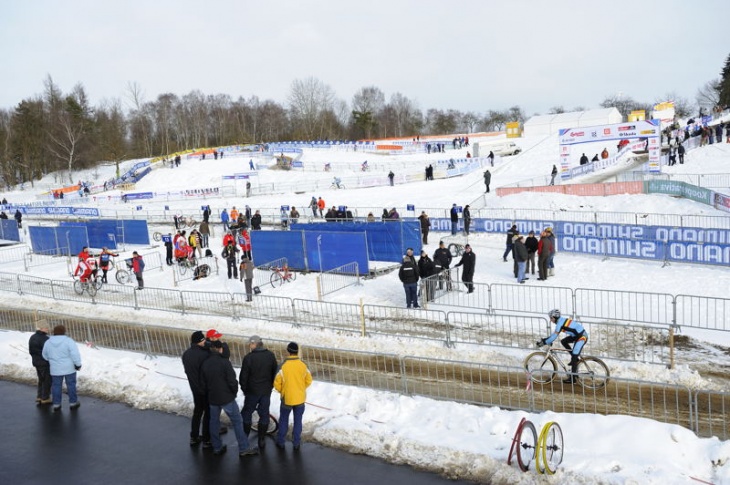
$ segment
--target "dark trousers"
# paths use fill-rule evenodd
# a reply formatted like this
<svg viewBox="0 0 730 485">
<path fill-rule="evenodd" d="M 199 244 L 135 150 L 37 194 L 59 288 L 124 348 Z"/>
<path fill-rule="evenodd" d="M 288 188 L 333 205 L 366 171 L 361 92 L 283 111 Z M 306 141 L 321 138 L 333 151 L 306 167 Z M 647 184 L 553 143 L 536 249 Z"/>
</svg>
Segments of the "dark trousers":
<svg viewBox="0 0 730 485">
<path fill-rule="evenodd" d="M 513 248 L 513 244 L 508 243 L 507 245 L 506 243 L 506 249 L 503 255 L 503 260 L 506 260 L 507 256 L 512 252 Z"/>
<path fill-rule="evenodd" d="M 51 388 L 51 382 L 50 365 L 44 365 L 35 367 L 37 374 L 38 379 L 37 390 L 37 399 L 47 400 L 50 398 Z"/>
<path fill-rule="evenodd" d="M 143 273 L 141 272 L 136 272 L 135 275 L 137 280 L 138 286 L 138 288 L 143 288 L 144 286 Z"/>
<path fill-rule="evenodd" d="M 403 284 L 406 296 L 406 300 L 407 308 L 419 308 L 417 297 L 417 283 L 405 283 Z"/>
<path fill-rule="evenodd" d="M 258 414 L 259 418 L 258 425 L 258 430 L 267 430 L 269 425 L 269 420 L 270 394 L 264 395 L 257 395 L 250 393 L 244 393 L 244 403 L 241 412 L 244 428 L 243 430 L 250 429 L 252 422 L 252 415 L 255 410 Z"/>
<path fill-rule="evenodd" d="M 236 265 L 236 260 L 234 259 L 229 258 L 225 261 L 227 261 L 227 266 L 228 278 L 230 279 L 233 277 L 237 279 L 238 277 L 238 269 Z"/>
<path fill-rule="evenodd" d="M 538 260 L 538 264 L 539 278 L 545 280 L 547 279 L 548 275 L 548 256 L 546 255 L 544 256 L 539 256 Z"/>
<path fill-rule="evenodd" d="M 197 438 L 200 434 L 200 428 L 202 422 L 202 438 L 204 442 L 210 441 L 210 430 L 209 405 L 207 396 L 203 394 L 193 394 L 194 402 L 194 407 L 191 426 L 191 430 L 190 434 L 191 438 Z"/>
</svg>

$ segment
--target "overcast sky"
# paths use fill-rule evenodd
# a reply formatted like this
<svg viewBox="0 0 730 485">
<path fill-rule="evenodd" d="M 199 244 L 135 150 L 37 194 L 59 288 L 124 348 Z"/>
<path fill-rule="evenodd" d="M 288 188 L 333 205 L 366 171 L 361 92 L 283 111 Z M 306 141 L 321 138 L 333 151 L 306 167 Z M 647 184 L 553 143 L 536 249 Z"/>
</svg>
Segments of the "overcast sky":
<svg viewBox="0 0 730 485">
<path fill-rule="evenodd" d="M 0 108 L 13 108 L 20 100 L 43 92 L 43 79 L 49 74 L 65 93 L 81 82 L 94 103 L 113 98 L 125 98 L 128 82 L 137 82 L 149 101 L 166 92 L 182 95 L 196 89 L 205 93 L 271 99 L 285 104 L 293 80 L 313 76 L 333 88 L 339 98 L 349 102 L 360 87 L 375 85 L 389 97 L 397 91 L 417 102 L 422 110 L 434 108 L 481 112 L 521 105 L 527 114 L 544 113 L 552 106 L 595 108 L 607 96 L 622 93 L 642 102 L 654 102 L 671 92 L 694 101 L 698 87 L 717 77 L 730 51 L 730 1 L 618 0 L 466 0 L 455 2 L 440 0 L 310 0 L 251 1 L 247 0 L 130 0 L 109 2 L 94 0 L 2 0 L 0 7 Z"/>
</svg>

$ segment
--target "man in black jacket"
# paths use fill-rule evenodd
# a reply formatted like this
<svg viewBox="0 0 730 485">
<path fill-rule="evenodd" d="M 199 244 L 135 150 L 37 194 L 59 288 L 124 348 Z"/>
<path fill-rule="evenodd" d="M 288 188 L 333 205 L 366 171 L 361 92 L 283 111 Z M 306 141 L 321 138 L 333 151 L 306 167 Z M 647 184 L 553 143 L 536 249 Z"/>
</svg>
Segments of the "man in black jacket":
<svg viewBox="0 0 730 485">
<path fill-rule="evenodd" d="M 252 415 L 255 410 L 259 415 L 258 427 L 258 445 L 259 449 L 265 448 L 265 439 L 269 424 L 269 414 L 270 400 L 274 379 L 278 370 L 276 358 L 272 352 L 265 348 L 261 338 L 256 334 L 249 338 L 249 352 L 243 359 L 239 379 L 240 387 L 245 397 L 241 413 L 242 417 L 244 434 L 248 435 L 252 426 Z"/>
<path fill-rule="evenodd" d="M 513 247 L 513 240 L 514 236 L 519 234 L 519 232 L 516 225 L 514 223 L 507 232 L 506 247 L 505 251 L 503 255 L 503 261 L 507 263 L 507 258 L 508 254 L 512 253 Z"/>
<path fill-rule="evenodd" d="M 422 283 L 422 297 L 426 299 L 426 301 L 432 301 L 434 296 L 434 281 L 426 279 L 435 274 L 435 269 L 434 262 L 429 257 L 425 250 L 422 250 L 420 258 L 418 262 L 419 273 Z"/>
<path fill-rule="evenodd" d="M 32 364 L 36 370 L 38 379 L 36 405 L 46 404 L 51 404 L 52 400 L 50 396 L 51 384 L 50 363 L 42 357 L 42 353 L 45 342 L 49 339 L 48 335 L 49 331 L 48 324 L 43 321 L 39 323 L 37 330 L 29 339 L 29 352 L 32 358 Z"/>
<path fill-rule="evenodd" d="M 206 338 L 202 331 L 194 331 L 191 336 L 191 345 L 189 349 L 185 351 L 182 357 L 183 364 L 192 394 L 193 394 L 194 406 L 190 436 L 190 445 L 195 446 L 203 441 L 203 448 L 211 448 L 210 435 L 209 405 L 207 397 L 202 384 L 201 373 L 201 368 L 205 360 L 210 356 L 210 352 L 207 347 Z M 202 439 L 199 433 L 202 420 Z"/>
<path fill-rule="evenodd" d="M 463 266 L 462 275 L 462 280 L 465 284 L 468 290 L 468 294 L 474 291 L 473 279 L 475 268 L 475 254 L 473 253 L 470 245 L 466 244 L 460 261 L 455 266 L 455 267 Z"/>
<path fill-rule="evenodd" d="M 408 248 L 406 254 L 403 259 L 399 272 L 399 278 L 403 284 L 406 296 L 406 302 L 407 308 L 419 308 L 417 297 L 417 285 L 419 277 L 418 267 L 414 257 L 412 248 Z"/>
<path fill-rule="evenodd" d="M 261 230 L 262 218 L 262 217 L 259 210 L 256 210 L 254 215 L 252 216 L 251 221 L 251 226 L 253 230 Z"/>
<path fill-rule="evenodd" d="M 447 281 L 447 291 L 451 291 L 451 285 L 449 269 L 452 260 L 452 256 L 449 250 L 445 246 L 444 241 L 439 241 L 439 248 L 434 252 L 433 261 L 435 274 L 440 274 L 439 283 L 439 290 L 443 290 L 443 282 Z"/>
<path fill-rule="evenodd" d="M 227 446 L 222 443 L 219 432 L 220 426 L 220 414 L 223 410 L 230 419 L 238 444 L 239 456 L 254 455 L 258 453 L 258 449 L 254 447 L 249 447 L 248 439 L 243 431 L 241 415 L 236 400 L 238 385 L 233 367 L 229 360 L 223 357 L 223 344 L 218 340 L 211 343 L 211 353 L 209 358 L 203 362 L 201 371 L 202 385 L 207 396 L 210 408 L 210 431 L 214 455 L 221 455 L 226 452 Z"/>
</svg>

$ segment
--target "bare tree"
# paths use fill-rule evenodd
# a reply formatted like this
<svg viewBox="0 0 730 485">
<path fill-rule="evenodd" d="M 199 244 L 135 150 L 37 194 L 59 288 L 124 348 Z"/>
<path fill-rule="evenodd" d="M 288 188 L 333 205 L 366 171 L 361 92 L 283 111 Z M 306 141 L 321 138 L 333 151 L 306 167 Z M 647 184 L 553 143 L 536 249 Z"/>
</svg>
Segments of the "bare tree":
<svg viewBox="0 0 730 485">
<path fill-rule="evenodd" d="M 290 114 L 292 118 L 304 139 L 312 140 L 319 137 L 323 131 L 325 120 L 323 114 L 328 111 L 332 113 L 336 96 L 330 87 L 314 77 L 310 77 L 302 80 L 298 79 L 293 81 L 288 99 Z"/>
<path fill-rule="evenodd" d="M 61 109 L 55 113 L 48 134 L 50 141 L 48 148 L 58 159 L 65 161 L 70 183 L 73 183 L 73 171 L 82 154 L 82 142 L 89 132 L 91 127 L 90 119 L 92 112 L 82 85 L 77 84 L 71 94 L 64 99 Z"/>
<path fill-rule="evenodd" d="M 719 78 L 714 80 L 709 81 L 699 88 L 695 97 L 697 104 L 708 112 L 713 108 L 719 104 L 720 98 L 720 91 L 721 83 Z"/>
<path fill-rule="evenodd" d="M 692 102 L 685 98 L 680 96 L 675 92 L 669 92 L 661 99 L 655 101 L 655 105 L 657 103 L 669 101 L 673 102 L 675 111 L 675 115 L 680 118 L 686 118 L 690 116 L 696 109 Z"/>
<path fill-rule="evenodd" d="M 560 114 L 565 113 L 565 110 L 562 105 L 558 105 L 551 107 L 548 112 L 548 114 Z"/>
</svg>

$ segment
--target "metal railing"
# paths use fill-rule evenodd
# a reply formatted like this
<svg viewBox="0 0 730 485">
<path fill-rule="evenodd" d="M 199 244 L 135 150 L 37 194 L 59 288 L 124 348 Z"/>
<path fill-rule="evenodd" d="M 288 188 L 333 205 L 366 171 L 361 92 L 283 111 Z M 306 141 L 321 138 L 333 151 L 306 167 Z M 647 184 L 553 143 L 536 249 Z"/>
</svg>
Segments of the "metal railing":
<svg viewBox="0 0 730 485">
<path fill-rule="evenodd" d="M 677 424 L 692 430 L 701 436 L 717 435 L 724 439 L 728 434 L 728 393 L 701 390 L 694 393 L 684 386 L 613 377 L 605 388 L 594 390 L 563 383 L 561 375 L 549 384 L 541 385 L 530 383 L 524 369 L 519 367 L 411 356 L 312 346 L 305 344 L 300 347 L 300 354 L 311 370 L 315 380 L 460 402 L 537 412 L 545 411 L 579 413 L 618 414 L 648 418 L 663 422 Z M 31 333 L 41 321 L 52 327 L 61 323 L 65 325 L 69 336 L 93 346 L 178 357 L 189 347 L 190 330 L 59 314 L 38 310 L 0 309 L 0 328 Z M 239 363 L 246 352 L 246 336 L 226 334 L 233 363 Z M 266 338 L 266 344 L 280 359 L 284 357 L 285 341 Z M 387 316 L 387 309 L 369 308 L 372 315 Z"/>
<path fill-rule="evenodd" d="M 317 277 L 317 291 L 319 301 L 324 296 L 348 287 L 360 284 L 360 277 L 359 266 L 357 262 L 352 262 L 330 270 L 321 272 Z"/>
</svg>

